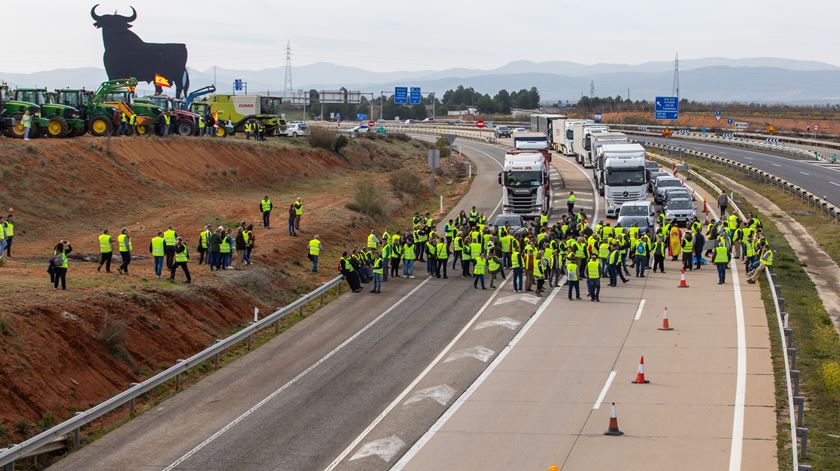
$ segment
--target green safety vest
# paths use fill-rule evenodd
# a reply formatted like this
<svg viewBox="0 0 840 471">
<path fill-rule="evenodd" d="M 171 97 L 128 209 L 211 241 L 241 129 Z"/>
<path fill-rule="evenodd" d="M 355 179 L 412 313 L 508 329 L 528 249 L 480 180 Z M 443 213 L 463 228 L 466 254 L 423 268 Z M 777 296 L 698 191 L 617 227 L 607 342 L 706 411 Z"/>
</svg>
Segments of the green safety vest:
<svg viewBox="0 0 840 471">
<path fill-rule="evenodd" d="M 119 234 L 118 237 L 119 252 L 129 252 L 133 249 L 133 244 L 130 238 L 125 234 Z M 126 244 L 126 240 L 129 242 Z"/>
<path fill-rule="evenodd" d="M 728 251 L 726 246 L 719 246 L 715 248 L 715 254 L 714 258 L 713 263 L 717 264 L 720 263 L 729 263 Z"/>
<path fill-rule="evenodd" d="M 171 118 L 168 114 L 164 114 L 164 119 L 166 126 L 169 126 L 171 122 Z"/>
<path fill-rule="evenodd" d="M 570 203 L 574 203 L 576 199 L 576 196 L 574 194 L 570 194 L 568 197 L 568 202 Z"/>
<path fill-rule="evenodd" d="M 184 247 L 182 252 L 177 252 L 177 248 L 176 247 L 175 262 L 179 262 L 188 263 L 189 261 L 188 249 L 186 245 L 187 244 L 180 244 Z"/>
<path fill-rule="evenodd" d="M 174 230 L 169 229 L 165 231 L 164 231 L 163 235 L 166 247 L 167 246 L 175 246 L 177 242 L 177 238 L 176 233 Z"/>
<path fill-rule="evenodd" d="M 111 240 L 111 236 L 107 234 L 103 234 L 99 236 L 100 250 L 101 253 L 112 253 Z"/>
<path fill-rule="evenodd" d="M 165 255 L 164 248 L 164 239 L 159 236 L 155 236 L 151 241 L 152 255 L 156 257 L 161 257 Z"/>
</svg>

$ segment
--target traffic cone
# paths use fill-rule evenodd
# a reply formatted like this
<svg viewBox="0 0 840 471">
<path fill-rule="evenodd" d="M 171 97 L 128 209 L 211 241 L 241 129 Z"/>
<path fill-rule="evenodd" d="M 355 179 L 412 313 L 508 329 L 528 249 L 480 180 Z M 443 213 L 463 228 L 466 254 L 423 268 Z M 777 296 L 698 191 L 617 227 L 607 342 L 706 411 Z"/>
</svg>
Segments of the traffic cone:
<svg viewBox="0 0 840 471">
<path fill-rule="evenodd" d="M 680 282 L 678 286 L 680 288 L 688 288 L 689 286 L 686 281 L 685 270 L 684 266 L 681 271 Z"/>
<path fill-rule="evenodd" d="M 638 384 L 646 384 L 650 381 L 645 379 L 645 371 L 644 358 L 645 357 L 641 356 L 639 366 L 637 372 L 636 379 L 631 383 Z"/>
<path fill-rule="evenodd" d="M 611 406 L 610 416 L 608 430 L 603 434 L 610 436 L 620 436 L 624 434 L 619 430 L 616 411 L 615 403 L 612 403 Z"/>
<path fill-rule="evenodd" d="M 703 213 L 707 215 L 708 215 L 709 211 L 708 212 L 707 201 L 705 197 L 703 199 L 704 208 L 703 206 Z"/>
<path fill-rule="evenodd" d="M 559 471 L 559 468 L 555 463 L 548 468 L 548 471 Z"/>
<path fill-rule="evenodd" d="M 662 320 L 662 326 L 657 330 L 669 331 L 674 329 L 670 327 L 669 322 L 668 310 L 666 306 L 664 309 Z"/>
</svg>

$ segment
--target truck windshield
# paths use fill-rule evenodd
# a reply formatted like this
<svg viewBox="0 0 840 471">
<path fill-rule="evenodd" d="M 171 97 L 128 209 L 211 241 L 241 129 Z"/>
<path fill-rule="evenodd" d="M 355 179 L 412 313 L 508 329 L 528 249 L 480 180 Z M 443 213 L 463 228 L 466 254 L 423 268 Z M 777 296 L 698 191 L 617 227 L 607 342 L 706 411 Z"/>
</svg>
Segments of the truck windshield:
<svg viewBox="0 0 840 471">
<path fill-rule="evenodd" d="M 611 169 L 607 169 L 607 173 L 605 181 L 607 185 L 614 186 L 637 186 L 645 184 L 645 174 L 643 169 Z"/>
<path fill-rule="evenodd" d="M 541 172 L 537 171 L 509 171 L 505 173 L 505 186 L 514 188 L 537 187 L 542 184 Z"/>
</svg>

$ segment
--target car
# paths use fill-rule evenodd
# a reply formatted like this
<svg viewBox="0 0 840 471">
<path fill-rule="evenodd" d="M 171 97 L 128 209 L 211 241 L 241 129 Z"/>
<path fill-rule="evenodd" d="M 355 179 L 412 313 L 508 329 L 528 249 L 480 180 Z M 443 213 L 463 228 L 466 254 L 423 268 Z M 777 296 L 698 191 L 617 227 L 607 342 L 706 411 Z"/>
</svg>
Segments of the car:
<svg viewBox="0 0 840 471">
<path fill-rule="evenodd" d="M 371 128 L 365 125 L 357 125 L 352 128 L 342 131 L 342 132 L 350 137 L 354 137 L 363 134 L 367 134 L 372 132 Z"/>
<path fill-rule="evenodd" d="M 658 177 L 663 176 L 668 176 L 669 174 L 663 171 L 651 171 L 648 176 L 648 192 L 653 193 L 655 189 L 654 187 L 654 183 Z"/>
<path fill-rule="evenodd" d="M 406 119 L 404 122 L 404 124 L 415 124 L 416 122 L 416 120 L 412 119 Z"/>
<path fill-rule="evenodd" d="M 652 172 L 656 172 L 660 170 L 660 168 L 659 164 L 655 161 L 649 160 L 645 160 L 645 169 L 648 180 L 650 180 L 651 174 Z"/>
<path fill-rule="evenodd" d="M 622 204 L 618 214 L 617 227 L 631 227 L 634 222 L 639 228 L 651 227 L 654 225 L 655 217 L 655 210 L 653 204 L 648 201 L 630 201 Z"/>
<path fill-rule="evenodd" d="M 512 130 L 512 134 L 517 134 L 527 132 L 529 131 L 525 128 L 519 127 Z"/>
<path fill-rule="evenodd" d="M 310 130 L 308 126 L 304 123 L 300 122 L 295 122 L 289 124 L 286 129 L 282 135 L 294 137 L 303 136 L 307 136 L 310 134 Z"/>
<path fill-rule="evenodd" d="M 492 221 L 491 225 L 495 227 L 502 227 L 509 223 L 510 229 L 512 232 L 516 232 L 524 227 L 524 222 L 521 215 L 516 214 L 504 213 L 496 216 Z"/>
<path fill-rule="evenodd" d="M 680 198 L 678 199 L 673 199 L 666 204 L 664 211 L 666 221 L 678 226 L 686 226 L 692 222 L 696 214 L 696 208 L 693 202 L 687 199 Z"/>
<path fill-rule="evenodd" d="M 663 202 L 663 206 L 666 206 L 671 200 L 676 199 L 685 199 L 690 201 L 694 201 L 694 197 L 687 189 L 683 188 L 682 189 L 670 190 L 665 194 L 665 198 Z"/>
<path fill-rule="evenodd" d="M 503 126 L 497 126 L 495 130 L 495 134 L 497 138 L 501 138 L 506 137 L 508 138 L 511 137 L 511 129 L 507 126 L 501 125 Z"/>
<path fill-rule="evenodd" d="M 427 117 L 420 122 L 427 123 L 431 123 L 435 122 L 435 120 Z"/>
<path fill-rule="evenodd" d="M 668 176 L 661 176 L 655 182 L 654 198 L 655 202 L 660 204 L 664 201 L 666 192 L 683 188 L 683 182 L 677 178 Z"/>
</svg>

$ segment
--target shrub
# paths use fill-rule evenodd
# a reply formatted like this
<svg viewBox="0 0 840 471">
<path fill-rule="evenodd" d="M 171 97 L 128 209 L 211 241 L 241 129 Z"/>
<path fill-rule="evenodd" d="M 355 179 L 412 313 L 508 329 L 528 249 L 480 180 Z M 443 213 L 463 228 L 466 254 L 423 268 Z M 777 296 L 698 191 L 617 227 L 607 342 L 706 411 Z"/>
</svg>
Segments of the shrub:
<svg viewBox="0 0 840 471">
<path fill-rule="evenodd" d="M 336 139 L 335 141 L 334 148 L 335 152 L 339 152 L 342 148 L 346 147 L 349 143 L 349 141 L 347 137 L 343 135 L 339 135 Z"/>
<path fill-rule="evenodd" d="M 380 197 L 372 183 L 368 181 L 364 181 L 357 184 L 354 191 L 354 198 L 352 202 L 346 205 L 347 208 L 375 219 L 382 218 L 385 214 L 385 209 Z"/>
<path fill-rule="evenodd" d="M 126 326 L 125 323 L 118 321 L 107 321 L 101 328 L 99 334 L 99 339 L 108 350 L 112 354 L 123 359 L 127 358 L 127 353 L 124 344 L 125 330 Z"/>
<path fill-rule="evenodd" d="M 389 182 L 393 191 L 396 193 L 406 194 L 416 196 L 424 192 L 425 186 L 417 175 L 412 171 L 407 169 L 403 169 L 391 173 L 389 177 Z"/>
<path fill-rule="evenodd" d="M 338 136 L 336 132 L 333 130 L 322 127 L 316 127 L 314 126 L 310 128 L 310 133 L 308 139 L 311 146 L 314 147 L 324 149 L 329 151 L 333 151 L 336 145 Z"/>
<path fill-rule="evenodd" d="M 835 394 L 840 393 L 840 364 L 832 360 L 830 360 L 823 363 L 820 368 L 821 377 L 826 390 Z"/>
<path fill-rule="evenodd" d="M 447 139 L 442 136 L 435 141 L 434 147 L 440 151 L 440 158 L 447 158 L 450 156 L 451 152 Z"/>
</svg>

